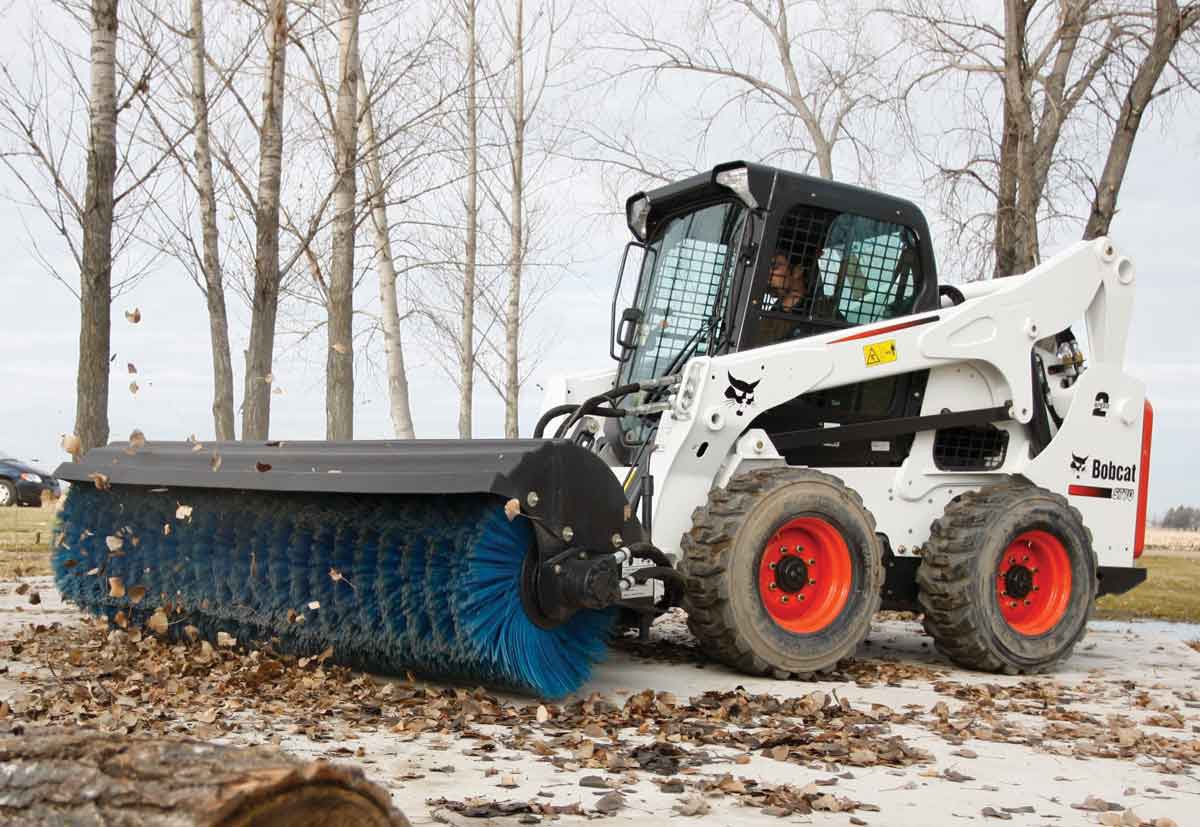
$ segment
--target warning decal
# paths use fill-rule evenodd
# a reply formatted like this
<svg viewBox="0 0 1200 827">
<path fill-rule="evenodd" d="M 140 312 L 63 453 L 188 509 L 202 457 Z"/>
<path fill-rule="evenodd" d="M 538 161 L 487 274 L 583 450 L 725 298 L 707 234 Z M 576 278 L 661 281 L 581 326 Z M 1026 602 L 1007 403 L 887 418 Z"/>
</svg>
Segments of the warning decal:
<svg viewBox="0 0 1200 827">
<path fill-rule="evenodd" d="M 868 367 L 896 361 L 897 357 L 895 346 L 895 340 L 885 340 L 880 342 L 864 345 L 863 348 L 865 363 Z"/>
</svg>

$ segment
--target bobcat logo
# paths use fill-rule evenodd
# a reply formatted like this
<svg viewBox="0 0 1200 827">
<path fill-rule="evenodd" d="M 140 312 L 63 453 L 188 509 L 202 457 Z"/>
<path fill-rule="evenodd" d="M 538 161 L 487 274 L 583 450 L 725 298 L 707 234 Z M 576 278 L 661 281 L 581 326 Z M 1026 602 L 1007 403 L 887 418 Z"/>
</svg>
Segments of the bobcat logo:
<svg viewBox="0 0 1200 827">
<path fill-rule="evenodd" d="M 1080 476 L 1085 467 L 1088 460 L 1088 456 L 1081 457 L 1072 453 L 1071 469 L 1075 472 L 1077 478 Z"/>
<path fill-rule="evenodd" d="M 1110 398 L 1108 393 L 1102 391 L 1097 393 L 1094 399 L 1093 416 L 1100 417 L 1106 417 L 1110 404 Z"/>
<path fill-rule="evenodd" d="M 762 379 L 752 382 L 746 382 L 738 379 L 727 372 L 729 384 L 725 392 L 725 396 L 729 403 L 736 406 L 736 416 L 744 416 L 745 410 L 753 405 L 755 388 Z"/>
</svg>

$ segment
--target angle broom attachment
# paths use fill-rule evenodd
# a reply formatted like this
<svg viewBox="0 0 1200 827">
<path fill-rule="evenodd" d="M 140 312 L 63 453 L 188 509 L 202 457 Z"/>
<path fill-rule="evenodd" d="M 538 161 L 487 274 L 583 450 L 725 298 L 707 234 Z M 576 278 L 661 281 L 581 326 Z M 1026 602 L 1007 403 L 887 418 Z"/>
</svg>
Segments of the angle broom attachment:
<svg viewBox="0 0 1200 827">
<path fill-rule="evenodd" d="M 553 507 L 516 515 L 504 494 L 518 492 L 510 473 L 487 484 L 502 491 L 413 493 L 402 490 L 420 476 L 374 480 L 381 492 L 278 490 L 292 487 L 369 488 L 371 482 L 342 473 L 288 471 L 312 462 L 315 451 L 327 467 L 329 447 L 355 444 L 302 443 L 286 461 L 276 452 L 274 489 L 169 484 L 172 479 L 191 482 L 196 476 L 188 469 L 155 467 L 154 457 L 179 459 L 177 444 L 159 443 L 141 456 L 120 455 L 103 488 L 76 481 L 64 505 L 53 563 L 57 585 L 65 598 L 92 612 L 143 622 L 164 606 L 175 635 L 191 624 L 210 640 L 221 630 L 245 642 L 268 642 L 281 651 L 310 656 L 332 645 L 335 661 L 368 671 L 389 674 L 417 673 L 560 698 L 586 682 L 593 664 L 603 657 L 616 612 L 601 601 L 566 597 L 544 614 L 534 606 L 540 598 L 571 592 L 546 588 L 529 573 L 541 571 L 547 554 L 568 555 L 590 576 L 608 571 L 580 546 L 551 542 L 564 533 Z M 500 442 L 524 474 L 541 474 L 544 485 L 535 501 L 564 500 L 549 493 L 561 480 L 563 446 L 542 440 L 533 451 L 513 452 L 514 442 Z M 263 446 L 223 443 L 224 467 L 234 461 L 233 480 L 208 470 L 208 481 L 263 483 L 267 473 L 238 474 L 238 451 L 261 456 Z M 115 453 L 112 447 L 89 453 L 83 463 L 59 470 L 81 475 Z M 396 465 L 422 465 L 410 451 L 381 451 L 377 442 L 370 462 L 386 454 Z M 599 524 L 591 511 L 575 523 L 593 536 Z M 466 442 L 451 445 L 485 457 L 499 454 Z M 459 479 L 460 489 L 483 486 Z M 133 484 L 150 476 L 156 484 Z M 617 481 L 601 462 L 607 480 Z"/>
</svg>

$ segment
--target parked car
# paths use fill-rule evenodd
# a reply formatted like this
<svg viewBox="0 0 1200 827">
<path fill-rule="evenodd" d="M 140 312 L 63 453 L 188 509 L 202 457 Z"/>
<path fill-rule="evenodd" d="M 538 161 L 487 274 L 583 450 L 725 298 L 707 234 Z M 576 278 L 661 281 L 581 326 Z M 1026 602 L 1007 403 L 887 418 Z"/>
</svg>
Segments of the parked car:
<svg viewBox="0 0 1200 827">
<path fill-rule="evenodd" d="M 0 450 L 0 507 L 23 505 L 40 505 L 45 495 L 56 499 L 61 493 L 60 482 L 47 472 L 34 467 L 17 459 L 8 452 Z"/>
</svg>

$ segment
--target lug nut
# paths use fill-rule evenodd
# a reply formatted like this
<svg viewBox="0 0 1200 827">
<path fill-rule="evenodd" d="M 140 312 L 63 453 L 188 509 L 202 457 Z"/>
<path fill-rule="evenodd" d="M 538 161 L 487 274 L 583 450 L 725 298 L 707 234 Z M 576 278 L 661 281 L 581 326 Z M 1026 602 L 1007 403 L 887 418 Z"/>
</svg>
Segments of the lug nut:
<svg viewBox="0 0 1200 827">
<path fill-rule="evenodd" d="M 1038 573 L 1038 568 L 1032 568 L 1030 572 L 1034 574 Z"/>
<path fill-rule="evenodd" d="M 797 596 L 799 600 L 802 601 L 806 599 L 804 594 L 801 594 Z"/>
<path fill-rule="evenodd" d="M 1018 605 L 1018 603 L 1014 601 L 1010 603 L 1010 608 L 1016 608 Z"/>
<path fill-rule="evenodd" d="M 1027 561 L 1030 559 L 1028 554 L 1023 556 L 1023 561 Z"/>
<path fill-rule="evenodd" d="M 809 566 L 815 565 L 816 564 L 816 560 L 814 558 L 810 558 L 806 561 Z"/>
<path fill-rule="evenodd" d="M 777 590 L 777 585 L 774 581 L 769 584 L 769 588 L 772 592 L 773 591 Z"/>
<path fill-rule="evenodd" d="M 808 581 L 808 585 L 816 585 L 817 581 L 814 579 L 810 578 Z"/>
<path fill-rule="evenodd" d="M 803 552 L 803 546 L 797 545 L 795 549 L 797 553 L 799 553 Z"/>
<path fill-rule="evenodd" d="M 1024 600 L 1024 605 L 1027 606 L 1031 605 L 1031 601 L 1029 600 Z"/>
<path fill-rule="evenodd" d="M 1033 585 L 1032 588 L 1033 592 L 1034 590 L 1035 592 L 1040 590 L 1040 587 L 1037 585 Z"/>
<path fill-rule="evenodd" d="M 777 563 L 773 562 L 769 564 L 769 569 L 774 571 L 777 567 Z"/>
<path fill-rule="evenodd" d="M 785 594 L 781 598 L 781 602 L 785 604 L 789 603 L 789 596 Z"/>
<path fill-rule="evenodd" d="M 785 546 L 780 546 L 779 549 L 779 553 L 782 554 L 787 554 L 789 549 Z"/>
</svg>

